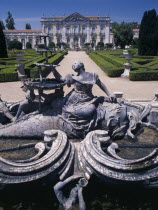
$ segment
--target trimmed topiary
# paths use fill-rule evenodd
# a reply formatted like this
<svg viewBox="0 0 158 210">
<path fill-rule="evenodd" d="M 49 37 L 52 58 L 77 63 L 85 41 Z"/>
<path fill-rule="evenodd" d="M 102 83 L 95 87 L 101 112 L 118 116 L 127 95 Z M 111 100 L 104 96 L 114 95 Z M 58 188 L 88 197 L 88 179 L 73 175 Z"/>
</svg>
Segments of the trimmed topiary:
<svg viewBox="0 0 158 210">
<path fill-rule="evenodd" d="M 52 48 L 56 47 L 55 46 L 55 43 L 53 42 L 49 42 L 49 46 L 47 47 Z"/>
<path fill-rule="evenodd" d="M 29 42 L 27 42 L 26 45 L 26 49 L 32 49 L 32 44 Z"/>
<path fill-rule="evenodd" d="M 22 50 L 22 43 L 17 40 L 12 40 L 14 41 L 10 41 L 8 45 L 8 49 L 11 50 L 13 49 Z"/>
</svg>

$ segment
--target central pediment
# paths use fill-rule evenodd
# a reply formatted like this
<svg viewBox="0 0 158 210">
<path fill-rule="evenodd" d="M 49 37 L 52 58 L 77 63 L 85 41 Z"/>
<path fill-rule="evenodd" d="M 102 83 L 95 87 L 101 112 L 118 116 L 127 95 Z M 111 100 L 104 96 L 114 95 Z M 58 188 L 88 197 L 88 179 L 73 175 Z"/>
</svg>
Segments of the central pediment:
<svg viewBox="0 0 158 210">
<path fill-rule="evenodd" d="M 72 14 L 64 19 L 64 21 L 68 22 L 72 21 L 76 22 L 77 21 L 89 21 L 89 19 L 76 12 Z"/>
</svg>

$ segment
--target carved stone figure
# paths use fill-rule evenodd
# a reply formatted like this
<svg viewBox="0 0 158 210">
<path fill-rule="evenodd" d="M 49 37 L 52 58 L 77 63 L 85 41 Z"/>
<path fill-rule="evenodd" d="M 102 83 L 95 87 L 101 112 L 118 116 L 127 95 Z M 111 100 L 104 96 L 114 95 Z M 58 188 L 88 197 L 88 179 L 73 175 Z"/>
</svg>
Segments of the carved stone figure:
<svg viewBox="0 0 158 210">
<path fill-rule="evenodd" d="M 34 101 L 36 96 L 35 95 L 33 90 L 31 89 L 26 88 L 28 87 L 23 86 L 21 87 L 24 92 L 26 92 L 26 99 L 20 103 L 19 108 L 18 106 L 18 110 L 14 119 L 12 120 L 17 120 L 20 116 L 23 111 L 25 114 L 32 112 L 31 111 L 31 109 L 33 105 L 33 101 Z"/>
<path fill-rule="evenodd" d="M 45 109 L 43 105 L 43 110 L 40 114 L 35 112 L 30 114 L 26 115 L 20 119 L 13 123 L 9 124 L 5 126 L 1 126 L 0 131 L 0 137 L 35 138 L 35 137 L 42 138 L 45 130 L 54 129 L 58 129 L 63 131 L 67 134 L 69 138 L 83 138 L 89 132 L 93 130 L 100 129 L 107 130 L 111 138 L 120 138 L 126 135 L 130 136 L 131 138 L 135 138 L 131 131 L 136 129 L 138 123 L 150 113 L 151 106 L 144 108 L 145 111 L 138 115 L 134 110 L 127 110 L 127 107 L 124 101 L 117 101 L 115 97 L 111 95 L 106 87 L 101 81 L 96 73 L 92 73 L 86 72 L 84 68 L 84 64 L 80 62 L 75 62 L 72 66 L 73 70 L 78 73 L 75 75 L 68 75 L 64 78 L 52 67 L 52 71 L 54 75 L 58 81 L 62 81 L 69 86 L 74 85 L 74 89 L 64 97 L 60 97 L 56 99 L 50 97 L 51 95 L 47 98 L 49 98 L 46 108 Z M 95 97 L 92 93 L 92 88 L 95 83 L 109 96 L 107 97 Z M 23 102 L 19 107 L 16 117 L 17 119 L 25 104 L 27 106 L 33 102 L 27 99 L 27 103 Z"/>
<path fill-rule="evenodd" d="M 158 187 L 158 153 L 157 149 L 151 150 L 146 154 L 141 154 L 142 148 L 146 145 L 146 141 L 150 139 L 151 147 L 158 148 L 154 145 L 158 140 L 157 134 L 158 128 L 147 121 L 150 114 L 151 105 L 143 106 L 131 103 L 122 99 L 117 99 L 111 95 L 106 87 L 101 81 L 96 73 L 92 73 L 86 72 L 82 62 L 75 62 L 72 67 L 78 75 L 69 75 L 62 77 L 51 64 L 47 64 L 51 69 L 56 79 L 44 79 L 24 80 L 24 89 L 27 90 L 26 100 L 20 104 L 12 104 L 12 108 L 7 102 L 0 101 L 0 123 L 5 125 L 0 125 L 0 141 L 6 141 L 5 138 L 14 138 L 15 142 L 17 138 L 24 139 L 42 139 L 43 141 L 36 143 L 23 144 L 9 148 L 0 148 L 0 153 L 33 147 L 37 153 L 30 158 L 16 160 L 0 157 L 0 184 L 8 184 L 30 182 L 50 175 L 54 183 L 54 191 L 60 203 L 64 209 L 70 209 L 78 201 L 80 210 L 85 210 L 86 206 L 83 197 L 82 190 L 87 184 L 92 174 L 107 182 L 120 184 L 121 183 L 149 187 Z M 128 150 L 123 150 L 127 157 L 121 156 L 117 153 L 117 149 L 122 147 L 129 148 L 134 147 L 135 154 L 134 158 L 130 159 L 131 154 L 126 154 Z M 92 88 L 96 83 L 108 96 L 97 97 L 93 95 Z M 34 89 L 37 89 L 39 94 L 37 103 L 40 110 L 32 112 L 32 107 L 35 101 Z M 64 97 L 63 87 L 65 84 L 69 87 L 73 85 L 75 87 Z M 141 135 L 145 126 L 150 130 L 146 140 Z M 44 89 L 55 89 L 54 93 L 48 94 L 44 93 Z M 7 123 L 3 117 L 7 117 L 12 121 L 15 115 L 16 121 Z M 22 115 L 20 114 L 30 107 L 29 114 Z M 130 144 L 125 145 L 125 141 L 130 142 Z M 139 143 L 135 148 L 135 142 Z M 135 159 L 135 156 L 141 156 Z"/>
<path fill-rule="evenodd" d="M 86 208 L 82 193 L 83 187 L 85 187 L 87 184 L 88 183 L 86 179 L 84 178 L 80 178 L 83 176 L 80 174 L 75 174 L 62 181 L 58 182 L 54 187 L 54 191 L 60 203 L 64 208 L 65 209 L 71 209 L 71 207 L 75 204 L 77 199 L 78 199 L 79 203 L 79 209 L 81 210 L 85 210 Z M 68 185 L 65 191 L 65 194 L 63 188 L 67 185 Z M 78 184 L 72 182 L 77 181 L 78 179 Z"/>
</svg>

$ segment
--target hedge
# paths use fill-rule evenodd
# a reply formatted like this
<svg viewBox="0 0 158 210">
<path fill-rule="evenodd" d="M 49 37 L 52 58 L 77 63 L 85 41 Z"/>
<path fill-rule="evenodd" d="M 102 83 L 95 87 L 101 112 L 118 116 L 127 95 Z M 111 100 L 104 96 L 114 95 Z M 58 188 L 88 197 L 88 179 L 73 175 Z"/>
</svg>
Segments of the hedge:
<svg viewBox="0 0 158 210">
<path fill-rule="evenodd" d="M 126 62 L 125 57 L 123 54 L 122 50 L 115 50 L 117 51 L 108 50 L 104 51 L 100 50 L 101 51 L 97 51 L 93 52 L 87 51 L 87 53 L 90 57 L 102 70 L 106 72 L 106 74 L 110 77 L 120 77 L 121 75 L 124 71 L 124 63 Z M 132 70 L 131 68 L 129 79 L 135 81 L 143 81 L 154 80 L 158 80 L 158 56 L 138 56 L 137 54 L 137 50 L 129 50 L 133 57 L 131 61 L 132 65 Z"/>
<path fill-rule="evenodd" d="M 34 63 L 38 62 L 41 63 L 45 61 L 45 57 L 38 54 L 37 58 L 33 53 L 31 57 L 31 63 L 30 60 L 25 57 L 25 61 L 23 62 L 25 65 L 25 71 L 28 77 L 35 78 L 35 77 L 39 77 L 39 75 L 37 67 Z M 18 74 L 15 65 L 0 65 L 0 82 L 4 82 L 17 81 L 18 79 Z M 62 60 L 65 54 L 67 54 L 67 51 L 64 51 L 59 53 L 55 53 L 51 56 L 50 54 L 48 57 L 48 62 L 51 63 L 57 64 L 58 63 Z M 49 74 L 50 70 L 49 72 L 48 68 L 46 68 L 43 70 L 44 76 L 48 76 L 46 75 Z M 14 59 L 13 62 L 14 64 L 18 64 L 17 63 Z M 30 57 L 29 55 L 26 56 Z"/>
<path fill-rule="evenodd" d="M 120 77 L 121 75 L 124 71 L 123 66 L 121 67 L 123 68 L 119 68 L 106 60 L 102 57 L 98 55 L 93 53 L 89 53 L 90 58 L 106 73 L 109 77 Z"/>
<path fill-rule="evenodd" d="M 146 70 L 148 71 L 142 70 L 138 70 L 136 71 L 131 71 L 129 77 L 130 80 L 135 81 L 147 81 L 158 80 L 158 70 Z"/>
</svg>

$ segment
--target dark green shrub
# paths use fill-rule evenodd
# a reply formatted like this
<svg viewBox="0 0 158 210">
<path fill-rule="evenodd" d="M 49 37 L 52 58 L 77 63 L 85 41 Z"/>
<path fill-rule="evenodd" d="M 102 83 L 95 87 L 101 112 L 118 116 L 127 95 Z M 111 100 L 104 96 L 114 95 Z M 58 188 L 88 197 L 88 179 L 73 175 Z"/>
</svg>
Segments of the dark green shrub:
<svg viewBox="0 0 158 210">
<path fill-rule="evenodd" d="M 106 48 L 112 48 L 113 46 L 114 45 L 110 43 L 106 43 L 105 47 L 106 45 Z"/>
<path fill-rule="evenodd" d="M 90 47 L 90 43 L 85 43 L 84 46 L 85 48 L 89 48 Z"/>
<path fill-rule="evenodd" d="M 26 49 L 32 49 L 32 44 L 29 42 L 27 42 L 26 45 Z"/>
<path fill-rule="evenodd" d="M 44 44 L 40 44 L 39 43 L 38 48 L 44 49 L 45 47 L 45 45 Z"/>
<path fill-rule="evenodd" d="M 10 41 L 8 45 L 8 49 L 11 50 L 13 49 L 22 50 L 22 43 L 17 40 L 12 40 L 14 41 Z"/>
<path fill-rule="evenodd" d="M 146 70 L 148 71 L 142 70 L 138 70 L 136 71 L 131 71 L 130 74 L 129 79 L 133 81 L 147 81 L 158 80 L 158 70 Z"/>
<path fill-rule="evenodd" d="M 47 47 L 52 48 L 56 47 L 55 46 L 55 43 L 53 42 L 49 42 L 49 46 Z"/>
<path fill-rule="evenodd" d="M 97 46 L 101 49 L 105 48 L 104 47 L 104 43 L 102 42 L 98 42 Z"/>
</svg>

